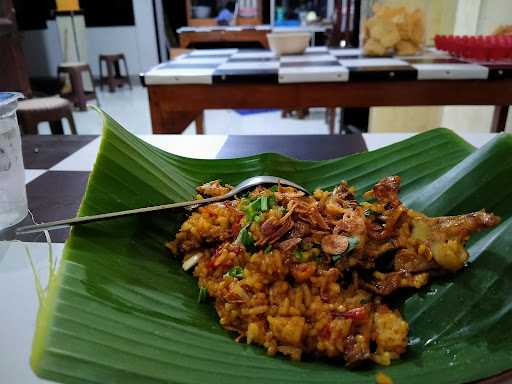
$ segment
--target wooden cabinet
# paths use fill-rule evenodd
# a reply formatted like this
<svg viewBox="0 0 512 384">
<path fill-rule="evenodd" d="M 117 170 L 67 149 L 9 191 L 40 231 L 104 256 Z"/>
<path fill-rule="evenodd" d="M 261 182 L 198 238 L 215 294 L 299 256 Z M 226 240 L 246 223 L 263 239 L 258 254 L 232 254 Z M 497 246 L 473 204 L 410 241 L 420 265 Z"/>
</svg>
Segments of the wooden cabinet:
<svg viewBox="0 0 512 384">
<path fill-rule="evenodd" d="M 188 26 L 213 26 L 217 25 L 217 15 L 227 2 L 226 0 L 214 0 L 206 2 L 198 0 L 185 0 L 186 2 L 187 22 Z M 237 18 L 235 25 L 259 25 L 263 23 L 262 10 L 262 0 L 252 0 L 255 4 L 257 8 L 254 17 L 243 17 L 241 13 Z M 208 13 L 208 17 L 196 17 L 198 12 L 204 15 Z M 245 0 L 239 0 L 238 3 L 242 4 Z M 201 8 L 203 9 L 196 9 L 196 7 Z M 209 7 L 209 11 L 205 9 Z"/>
</svg>

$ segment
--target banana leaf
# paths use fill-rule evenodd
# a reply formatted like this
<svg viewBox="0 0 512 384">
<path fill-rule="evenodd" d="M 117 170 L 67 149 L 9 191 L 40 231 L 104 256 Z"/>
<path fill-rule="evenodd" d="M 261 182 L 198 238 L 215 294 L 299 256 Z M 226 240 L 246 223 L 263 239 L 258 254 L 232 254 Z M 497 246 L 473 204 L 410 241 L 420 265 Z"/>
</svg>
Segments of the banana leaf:
<svg viewBox="0 0 512 384">
<path fill-rule="evenodd" d="M 130 134 L 105 113 L 101 147 L 79 213 L 85 215 L 190 199 L 197 185 L 216 178 L 234 184 L 249 176 L 270 174 L 290 179 L 309 188 L 331 188 L 345 178 L 362 193 L 383 176 L 398 174 L 402 179 L 402 198 L 410 207 L 432 215 L 459 214 L 484 208 L 502 216 L 503 222 L 494 229 L 475 236 L 468 245 L 471 263 L 461 273 L 439 280 L 398 304 L 410 325 L 410 345 L 407 353 L 389 367 L 371 366 L 349 371 L 342 363 L 325 360 L 290 361 L 280 357 L 268 357 L 262 348 L 235 342 L 230 334 L 221 328 L 211 304 L 197 303 L 197 284 L 164 249 L 164 243 L 173 237 L 184 217 L 180 212 L 129 218 L 73 228 L 66 244 L 57 275 L 51 281 L 46 298 L 39 310 L 31 360 L 32 369 L 39 377 L 67 383 L 290 383 L 373 383 L 376 372 L 383 371 L 398 383 L 457 383 L 478 380 L 512 368 L 512 186 L 512 136 L 500 135 L 478 150 L 447 129 L 436 129 L 378 150 L 327 161 L 300 161 L 269 153 L 244 158 L 224 160 L 199 160 L 180 157 L 155 148 Z"/>
</svg>

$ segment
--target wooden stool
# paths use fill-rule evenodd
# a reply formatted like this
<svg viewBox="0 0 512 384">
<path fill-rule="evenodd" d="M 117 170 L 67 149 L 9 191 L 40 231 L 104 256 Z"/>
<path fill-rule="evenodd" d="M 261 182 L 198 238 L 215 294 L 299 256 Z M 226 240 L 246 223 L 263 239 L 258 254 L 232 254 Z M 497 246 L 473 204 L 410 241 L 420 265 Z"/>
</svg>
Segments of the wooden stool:
<svg viewBox="0 0 512 384">
<path fill-rule="evenodd" d="M 105 81 L 108 85 L 110 92 L 114 92 L 116 87 L 120 87 L 127 83 L 132 90 L 131 80 L 130 82 L 129 73 L 126 60 L 124 54 L 100 54 L 99 57 L 100 85 L 100 89 L 103 90 L 103 85 Z M 125 75 L 123 76 L 120 69 L 120 64 L 121 60 L 123 62 L 125 71 Z M 103 76 L 103 67 L 102 62 L 105 62 L 107 73 L 106 77 Z"/>
<path fill-rule="evenodd" d="M 89 100 L 96 99 L 99 106 L 99 101 L 97 97 L 91 70 L 88 64 L 77 62 L 67 62 L 59 65 L 58 70 L 59 75 L 65 73 L 69 75 L 71 83 L 71 92 L 67 93 L 62 93 L 61 96 L 70 100 L 83 111 L 87 110 L 86 103 Z M 87 72 L 91 79 L 93 90 L 89 92 L 85 91 L 82 76 L 82 72 Z"/>
<path fill-rule="evenodd" d="M 58 97 L 52 97 L 36 98 L 24 100 L 18 102 L 17 115 L 21 131 L 25 134 L 38 134 L 38 130 L 37 125 L 41 122 L 49 122 L 52 134 L 63 134 L 63 131 L 61 119 L 65 117 L 68 121 L 72 135 L 77 133 L 72 113 L 72 105 L 68 100 Z"/>
</svg>

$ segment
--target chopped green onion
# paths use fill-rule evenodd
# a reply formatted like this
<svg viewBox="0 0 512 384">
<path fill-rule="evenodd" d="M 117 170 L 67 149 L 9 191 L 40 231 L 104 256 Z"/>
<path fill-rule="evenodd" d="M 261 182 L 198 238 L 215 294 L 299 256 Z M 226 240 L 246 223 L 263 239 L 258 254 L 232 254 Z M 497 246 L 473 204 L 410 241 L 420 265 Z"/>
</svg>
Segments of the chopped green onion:
<svg viewBox="0 0 512 384">
<path fill-rule="evenodd" d="M 261 222 L 262 218 L 262 216 L 260 215 L 256 215 L 253 220 L 255 220 L 253 221 L 257 223 Z"/>
<path fill-rule="evenodd" d="M 244 211 L 245 210 L 247 222 L 250 222 L 254 220 L 257 215 L 261 212 L 267 211 L 269 209 L 270 203 L 269 205 L 270 200 L 268 196 L 260 196 L 255 200 L 245 207 Z"/>
<path fill-rule="evenodd" d="M 250 224 L 250 222 L 243 227 L 241 229 L 238 234 L 237 238 L 235 240 L 235 244 L 242 244 L 242 239 L 244 235 L 243 231 L 247 232 L 247 229 Z"/>
<path fill-rule="evenodd" d="M 333 255 L 331 259 L 333 264 L 336 264 L 342 257 L 342 255 Z"/>
<path fill-rule="evenodd" d="M 273 185 L 271 188 L 272 193 L 273 192 L 277 192 L 278 191 L 278 187 L 277 185 Z"/>
<path fill-rule="evenodd" d="M 269 209 L 273 207 L 276 203 L 276 200 L 275 195 L 273 195 L 269 197 L 268 202 Z"/>
<path fill-rule="evenodd" d="M 295 250 L 294 252 L 294 256 L 295 260 L 301 262 L 305 261 L 304 254 L 303 252 L 299 250 Z"/>
<path fill-rule="evenodd" d="M 260 199 L 260 205 L 261 211 L 267 211 L 268 209 L 268 196 L 261 196 Z"/>
<path fill-rule="evenodd" d="M 268 253 L 272 250 L 272 246 L 273 245 L 269 244 L 265 247 L 264 252 L 264 253 Z"/>
<path fill-rule="evenodd" d="M 200 303 L 205 301 L 208 297 L 208 289 L 205 287 L 200 287 L 199 290 L 197 302 Z"/>
<path fill-rule="evenodd" d="M 348 243 L 350 244 L 345 252 L 345 253 L 349 253 L 357 247 L 359 243 L 359 238 L 354 236 L 354 237 L 349 238 Z"/>
<path fill-rule="evenodd" d="M 234 266 L 236 267 L 232 267 L 228 272 L 226 272 L 224 276 L 235 277 L 233 278 L 242 279 L 244 276 L 244 272 L 243 268 L 239 266 Z"/>
<path fill-rule="evenodd" d="M 240 231 L 235 241 L 236 244 L 242 244 L 248 250 L 252 250 L 254 247 L 254 240 L 250 234 L 248 230 L 248 228 L 251 223 L 249 223 L 243 227 Z"/>
</svg>

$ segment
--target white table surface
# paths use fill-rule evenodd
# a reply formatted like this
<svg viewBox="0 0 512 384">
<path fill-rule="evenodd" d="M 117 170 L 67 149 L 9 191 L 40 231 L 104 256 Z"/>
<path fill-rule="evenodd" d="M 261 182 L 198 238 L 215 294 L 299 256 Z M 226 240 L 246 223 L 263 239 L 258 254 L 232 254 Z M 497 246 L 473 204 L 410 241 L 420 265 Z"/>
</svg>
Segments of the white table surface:
<svg viewBox="0 0 512 384">
<path fill-rule="evenodd" d="M 49 245 L 40 243 L 0 242 L 0 302 L 2 306 L 0 313 L 0 384 L 14 384 L 47 383 L 48 381 L 37 378 L 30 369 L 29 360 L 38 304 L 34 281 L 34 276 L 30 267 L 27 251 L 31 253 L 36 268 L 44 285 L 47 281 Z M 139 135 L 142 139 L 164 150 L 183 156 L 210 159 L 215 157 L 227 139 L 224 135 L 189 136 L 183 135 Z M 82 171 L 91 171 L 99 145 L 99 137 L 53 167 L 52 170 Z M 382 133 L 384 134 L 363 134 L 369 151 L 406 139 L 415 134 Z M 493 138 L 496 134 L 467 134 L 461 136 L 476 147 L 480 147 Z M 44 171 L 26 170 L 26 182 L 33 180 Z M 64 244 L 52 244 L 54 256 L 60 257 Z"/>
</svg>

